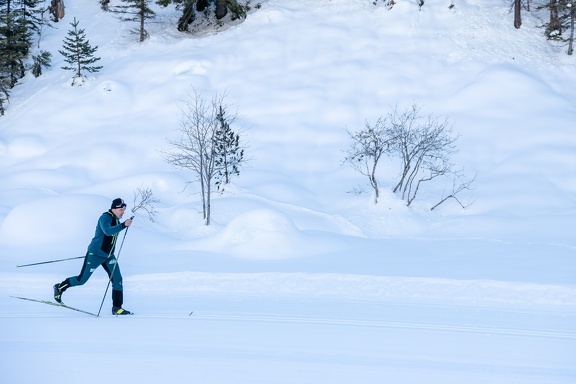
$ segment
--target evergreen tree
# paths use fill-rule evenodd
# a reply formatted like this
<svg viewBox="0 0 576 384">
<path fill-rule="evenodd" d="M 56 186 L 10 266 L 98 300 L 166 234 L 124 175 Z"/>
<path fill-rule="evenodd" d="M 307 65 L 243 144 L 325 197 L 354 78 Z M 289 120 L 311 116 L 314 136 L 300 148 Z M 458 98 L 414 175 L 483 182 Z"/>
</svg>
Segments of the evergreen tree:
<svg viewBox="0 0 576 384">
<path fill-rule="evenodd" d="M 44 10 L 40 9 L 42 0 L 19 0 L 20 4 L 21 12 L 26 24 L 31 31 L 39 32 L 41 28 L 42 24 L 44 24 L 43 16 Z"/>
<path fill-rule="evenodd" d="M 39 77 L 42 73 L 42 68 L 49 68 L 51 65 L 51 53 L 46 51 L 40 51 L 38 55 L 33 55 L 32 58 L 33 59 L 32 72 L 35 77 Z"/>
<path fill-rule="evenodd" d="M 75 17 L 74 20 L 71 24 L 73 29 L 69 30 L 63 42 L 63 50 L 58 50 L 64 57 L 64 61 L 72 66 L 63 66 L 62 69 L 74 71 L 75 73 L 72 84 L 75 84 L 77 80 L 81 82 L 83 81 L 83 70 L 91 73 L 98 72 L 103 66 L 94 66 L 93 64 L 101 58 L 95 57 L 94 54 L 98 48 L 98 46 L 92 47 L 86 37 L 85 31 L 78 28 L 79 20 L 78 22 Z"/>
<path fill-rule="evenodd" d="M 4 113 L 5 105 L 9 99 L 9 90 L 14 87 L 20 78 L 24 77 L 25 73 L 25 63 L 29 56 L 33 41 L 33 31 L 39 31 L 40 19 L 38 15 L 42 12 L 38 9 L 40 0 L 0 0 L 0 115 Z"/>
<path fill-rule="evenodd" d="M 150 36 L 145 29 L 145 21 L 154 18 L 156 14 L 149 6 L 151 0 L 120 0 L 127 5 L 116 6 L 114 12 L 125 14 L 129 16 L 122 17 L 122 21 L 134 21 L 139 22 L 138 35 L 139 33 L 139 41 L 142 42 Z"/>
<path fill-rule="evenodd" d="M 0 10 L 0 115 L 3 115 L 4 109 L 4 105 L 8 100 L 8 83 L 7 81 L 8 75 L 7 50 L 6 52 L 7 38 L 5 28 L 7 15 L 3 6 Z"/>
<path fill-rule="evenodd" d="M 25 69 L 24 62 L 28 57 L 32 43 L 32 33 L 30 27 L 30 23 L 27 18 L 26 5 L 24 1 L 14 0 L 0 0 L 0 39 L 3 43 L 0 46 L 0 75 L 9 88 L 14 87 L 18 80 L 25 76 Z"/>
<path fill-rule="evenodd" d="M 231 129 L 230 124 L 234 119 L 234 117 L 231 118 L 226 115 L 226 108 L 219 104 L 219 109 L 217 115 L 217 119 L 219 126 L 214 135 L 215 161 L 217 172 L 215 184 L 219 190 L 223 184 L 228 184 L 231 176 L 239 175 L 240 171 L 239 169 L 244 160 L 244 149 L 240 144 L 240 136 Z"/>
</svg>

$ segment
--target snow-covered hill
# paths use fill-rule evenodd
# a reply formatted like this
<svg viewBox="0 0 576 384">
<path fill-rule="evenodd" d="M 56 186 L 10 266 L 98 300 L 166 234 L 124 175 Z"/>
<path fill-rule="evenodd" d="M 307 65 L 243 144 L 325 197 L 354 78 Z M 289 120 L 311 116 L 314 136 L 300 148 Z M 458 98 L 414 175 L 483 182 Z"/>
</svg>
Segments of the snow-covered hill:
<svg viewBox="0 0 576 384">
<path fill-rule="evenodd" d="M 44 33 L 40 48 L 53 52 L 53 66 L 39 78 L 27 77 L 13 90 L 6 115 L 0 118 L 0 286 L 5 294 L 0 300 L 0 370 L 5 383 L 54 383 L 80 376 L 85 383 L 124 379 L 134 382 L 271 383 L 573 383 L 576 377 L 573 364 L 576 348 L 576 291 L 574 225 L 576 210 L 575 60 L 562 48 L 543 39 L 536 14 L 524 13 L 522 29 L 514 29 L 508 1 L 496 0 L 425 3 L 420 12 L 416 1 L 401 0 L 391 9 L 369 0 L 265 1 L 242 22 L 219 32 L 192 36 L 176 32 L 177 10 L 157 8 L 158 19 L 147 28 L 152 38 L 140 44 L 127 25 L 94 4 L 67 0 L 66 18 Z M 476 179 L 469 197 L 475 202 L 465 210 L 450 202 L 431 212 L 434 195 L 427 191 L 410 208 L 388 189 L 392 182 L 381 174 L 384 190 L 377 206 L 369 192 L 356 195 L 351 190 L 370 190 L 366 178 L 341 163 L 349 140 L 346 132 L 387 113 L 391 106 L 417 102 L 425 113 L 448 117 L 459 134 L 457 163 Z M 131 204 L 135 189 L 149 186 L 160 200 L 155 223 L 139 212 L 124 241 L 120 257 L 125 287 L 125 307 L 138 315 L 126 319 L 109 316 L 109 297 L 98 320 L 69 310 L 9 298 L 16 295 L 50 300 L 53 284 L 80 272 L 81 259 L 16 269 L 17 265 L 84 255 L 98 217 L 116 196 Z M 195 91 L 208 97 L 224 93 L 238 115 L 251 161 L 213 203 L 212 225 L 203 225 L 197 186 L 183 190 L 194 175 L 169 167 L 159 153 L 178 133 L 181 104 Z M 80 87 L 70 87 L 72 73 L 65 71 L 58 50 L 74 16 L 97 51 L 102 69 Z M 65 292 L 65 303 L 97 313 L 106 287 L 105 273 L 99 269 L 87 284 Z"/>
</svg>

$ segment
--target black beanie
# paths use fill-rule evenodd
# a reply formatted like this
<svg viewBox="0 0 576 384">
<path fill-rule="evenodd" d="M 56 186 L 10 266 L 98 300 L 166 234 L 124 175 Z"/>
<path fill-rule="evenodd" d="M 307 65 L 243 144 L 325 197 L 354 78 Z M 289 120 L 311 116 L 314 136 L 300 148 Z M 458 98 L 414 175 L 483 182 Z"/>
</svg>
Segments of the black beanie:
<svg viewBox="0 0 576 384">
<path fill-rule="evenodd" d="M 127 206 L 124 201 L 120 198 L 115 198 L 117 199 L 114 199 L 111 205 L 111 209 L 113 209 L 122 208 Z"/>
</svg>

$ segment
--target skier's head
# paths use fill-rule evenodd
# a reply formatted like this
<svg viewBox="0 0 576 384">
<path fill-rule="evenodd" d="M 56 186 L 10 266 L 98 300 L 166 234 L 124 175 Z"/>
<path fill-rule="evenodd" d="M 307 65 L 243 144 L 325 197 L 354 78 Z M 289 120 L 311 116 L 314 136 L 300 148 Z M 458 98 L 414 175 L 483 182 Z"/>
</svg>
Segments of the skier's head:
<svg viewBox="0 0 576 384">
<path fill-rule="evenodd" d="M 124 201 L 124 200 L 120 198 L 115 198 L 117 199 L 114 199 L 111 205 L 111 209 L 125 208 L 127 206 Z"/>
</svg>

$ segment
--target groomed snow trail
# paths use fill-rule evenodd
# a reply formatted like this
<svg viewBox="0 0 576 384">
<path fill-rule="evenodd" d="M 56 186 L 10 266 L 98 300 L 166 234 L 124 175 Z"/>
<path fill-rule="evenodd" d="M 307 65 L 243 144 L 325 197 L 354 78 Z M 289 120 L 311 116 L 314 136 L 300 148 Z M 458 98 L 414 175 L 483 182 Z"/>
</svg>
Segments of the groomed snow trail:
<svg viewBox="0 0 576 384">
<path fill-rule="evenodd" d="M 477 290 L 477 303 L 465 303 L 456 296 L 457 291 L 444 292 L 445 302 L 406 295 L 380 299 L 338 298 L 338 294 L 329 294 L 326 288 L 330 283 L 336 288 L 343 276 L 311 275 L 300 277 L 320 281 L 317 292 L 312 291 L 289 293 L 280 287 L 285 276 L 275 273 L 276 285 L 268 281 L 269 291 L 250 289 L 271 278 L 271 274 L 212 274 L 211 283 L 202 282 L 201 275 L 192 273 L 197 279 L 196 284 L 185 284 L 184 274 L 170 274 L 138 276 L 126 279 L 133 289 L 126 294 L 126 308 L 138 314 L 127 319 L 110 315 L 107 300 L 100 319 L 63 309 L 6 297 L 0 298 L 0 325 L 3 330 L 18 330 L 2 333 L 2 371 L 7 383 L 34 383 L 40 370 L 46 383 L 58 382 L 63 376 L 84 378 L 84 383 L 96 383 L 127 375 L 131 382 L 270 383 L 463 383 L 563 383 L 573 383 L 576 377 L 573 359 L 576 348 L 575 307 L 568 305 L 530 305 L 518 302 L 504 304 L 483 298 Z M 68 291 L 65 299 L 68 304 L 91 310 L 88 306 L 98 306 L 105 280 L 96 278 L 83 287 Z M 45 299 L 50 299 L 50 293 L 28 287 L 26 294 Z M 234 279 L 240 291 L 228 290 Z M 34 369 L 22 371 L 28 360 Z M 361 281 L 361 276 L 348 276 L 353 280 Z M 369 284 L 371 277 L 365 275 L 365 284 Z M 107 357 L 112 350 L 114 359 Z"/>
</svg>

